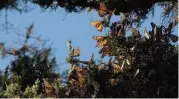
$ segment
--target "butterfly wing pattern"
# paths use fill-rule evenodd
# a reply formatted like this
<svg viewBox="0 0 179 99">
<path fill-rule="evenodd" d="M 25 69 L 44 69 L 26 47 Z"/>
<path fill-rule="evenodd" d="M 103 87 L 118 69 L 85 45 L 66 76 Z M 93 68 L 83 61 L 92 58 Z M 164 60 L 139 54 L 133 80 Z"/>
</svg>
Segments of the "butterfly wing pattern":
<svg viewBox="0 0 179 99">
<path fill-rule="evenodd" d="M 100 32 L 102 32 L 103 28 L 103 21 L 92 21 L 91 24 L 93 27 L 94 25 L 96 29 Z"/>
<path fill-rule="evenodd" d="M 98 13 L 100 17 L 104 17 L 106 15 L 110 13 L 110 9 L 109 11 L 103 3 L 101 3 L 99 8 Z"/>
</svg>

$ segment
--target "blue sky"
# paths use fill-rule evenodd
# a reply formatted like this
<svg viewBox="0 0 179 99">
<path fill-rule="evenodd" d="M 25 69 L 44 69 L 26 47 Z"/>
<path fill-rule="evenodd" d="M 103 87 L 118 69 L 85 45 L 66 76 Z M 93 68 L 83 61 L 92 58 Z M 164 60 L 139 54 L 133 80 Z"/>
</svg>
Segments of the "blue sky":
<svg viewBox="0 0 179 99">
<path fill-rule="evenodd" d="M 89 60 L 92 53 L 94 52 L 95 58 L 95 59 L 99 59 L 98 50 L 100 49 L 95 48 L 95 44 L 96 44 L 95 40 L 92 39 L 92 36 L 99 35 L 103 35 L 108 32 L 105 30 L 101 33 L 100 33 L 92 26 L 90 24 L 91 21 L 101 19 L 97 14 L 95 11 L 89 12 L 91 13 L 83 12 L 79 14 L 73 13 L 71 13 L 67 14 L 63 9 L 59 9 L 55 11 L 50 12 L 49 10 L 42 12 L 40 8 L 36 7 L 37 8 L 27 13 L 20 14 L 17 12 L 8 12 L 8 19 L 13 26 L 14 28 L 10 30 L 10 34 L 6 35 L 4 31 L 0 31 L 0 42 L 6 42 L 8 48 L 12 45 L 15 47 L 19 45 L 13 43 L 12 39 L 18 41 L 18 36 L 14 34 L 16 32 L 21 33 L 25 33 L 25 28 L 31 24 L 33 22 L 35 26 L 33 31 L 35 36 L 36 34 L 37 36 L 41 35 L 42 39 L 50 39 L 49 43 L 53 43 L 52 48 L 56 49 L 54 54 L 56 57 L 59 64 L 58 72 L 59 71 L 65 69 L 66 69 L 70 66 L 66 63 L 65 58 L 66 58 L 68 54 L 67 45 L 66 43 L 68 39 L 72 40 L 72 45 L 75 47 L 79 47 L 81 51 L 81 54 L 80 59 L 83 60 Z M 157 24 L 157 25 L 161 24 L 160 15 L 161 12 L 159 8 L 156 8 L 155 16 L 156 17 L 147 19 L 139 30 L 142 31 L 144 26 L 148 29 L 150 29 L 150 23 L 151 21 Z M 11 56 L 4 59 L 0 59 L 0 69 L 3 70 L 7 64 L 14 58 Z M 1 10 L 0 15 L 0 24 L 4 23 L 5 16 L 4 18 L 5 12 Z M 120 19 L 119 16 L 113 16 L 111 20 L 114 21 Z"/>
</svg>

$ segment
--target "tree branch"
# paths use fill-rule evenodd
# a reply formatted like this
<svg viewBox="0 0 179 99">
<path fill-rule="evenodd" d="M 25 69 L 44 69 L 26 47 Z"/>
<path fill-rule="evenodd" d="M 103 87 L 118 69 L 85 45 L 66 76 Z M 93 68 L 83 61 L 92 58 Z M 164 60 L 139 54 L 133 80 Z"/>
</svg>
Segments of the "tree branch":
<svg viewBox="0 0 179 99">
<path fill-rule="evenodd" d="M 104 2 L 107 8 L 112 9 L 110 10 L 116 9 L 115 15 L 119 15 L 120 12 L 126 13 L 128 12 L 142 10 L 149 9 L 155 4 L 161 2 L 177 2 L 177 0 L 129 0 L 104 0 L 103 2 Z M 59 6 L 62 8 L 68 9 L 66 10 L 72 9 L 71 12 L 78 12 L 78 11 L 74 9 L 80 8 L 84 9 L 88 7 L 90 7 L 94 9 L 99 9 L 99 3 L 100 3 L 103 1 L 95 0 L 31 0 L 33 1 L 29 0 L 28 1 L 38 5 L 42 7 L 48 8 L 49 7 L 53 5 L 54 5 L 54 1 L 57 1 Z M 13 5 L 7 1 L 15 1 L 17 5 L 21 2 L 20 1 L 12 0 L 0 0 L 0 9 L 4 8 L 7 5 Z"/>
</svg>

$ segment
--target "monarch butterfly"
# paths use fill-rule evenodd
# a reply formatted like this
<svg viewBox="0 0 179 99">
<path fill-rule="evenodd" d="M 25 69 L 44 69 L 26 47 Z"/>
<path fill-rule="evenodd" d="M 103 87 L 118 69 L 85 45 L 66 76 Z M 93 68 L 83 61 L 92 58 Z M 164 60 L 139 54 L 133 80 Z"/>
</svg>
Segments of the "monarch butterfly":
<svg viewBox="0 0 179 99">
<path fill-rule="evenodd" d="M 79 86 L 80 88 L 84 87 L 86 80 L 84 77 L 80 77 L 78 78 Z"/>
<path fill-rule="evenodd" d="M 80 55 L 80 49 L 77 47 L 74 52 L 74 55 L 72 56 L 76 57 Z"/>
<path fill-rule="evenodd" d="M 106 38 L 105 40 L 98 42 L 97 43 L 97 47 L 100 47 L 107 46 L 109 42 Z"/>
<path fill-rule="evenodd" d="M 105 39 L 105 37 L 103 36 L 93 36 L 92 38 L 98 41 L 101 41 Z"/>
<path fill-rule="evenodd" d="M 103 23 L 104 27 L 109 27 L 110 21 L 111 18 L 114 13 L 115 9 L 112 13 L 108 14 L 103 17 Z"/>
<path fill-rule="evenodd" d="M 104 26 L 103 23 L 103 21 L 98 21 L 100 20 L 96 21 L 92 21 L 91 24 L 93 26 L 95 26 L 98 31 L 101 32 Z"/>
<path fill-rule="evenodd" d="M 103 3 L 101 3 L 98 11 L 99 16 L 102 17 L 110 13 L 110 9 L 109 11 Z"/>
<path fill-rule="evenodd" d="M 121 66 L 113 63 L 112 65 L 114 69 L 114 73 L 117 73 L 121 71 Z"/>
<path fill-rule="evenodd" d="M 15 49 L 11 48 L 11 53 L 15 56 L 19 54 L 19 52 Z"/>
<path fill-rule="evenodd" d="M 78 72 L 82 72 L 83 70 L 81 67 L 77 66 L 76 65 L 75 70 Z"/>
<path fill-rule="evenodd" d="M 103 55 L 110 54 L 111 51 L 111 47 L 107 46 L 104 46 L 99 52 L 100 55 L 102 52 Z"/>
<path fill-rule="evenodd" d="M 132 36 L 135 38 L 140 38 L 141 36 L 139 32 L 140 31 L 138 31 L 134 28 L 132 28 L 131 33 L 132 31 Z"/>
</svg>

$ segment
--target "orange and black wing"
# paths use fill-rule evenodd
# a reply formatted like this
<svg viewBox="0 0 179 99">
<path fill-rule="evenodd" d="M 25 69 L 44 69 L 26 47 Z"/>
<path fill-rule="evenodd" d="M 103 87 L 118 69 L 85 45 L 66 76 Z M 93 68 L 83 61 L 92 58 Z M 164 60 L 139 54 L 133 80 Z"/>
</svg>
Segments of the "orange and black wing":
<svg viewBox="0 0 179 99">
<path fill-rule="evenodd" d="M 104 26 L 103 25 L 103 21 L 92 21 L 91 24 L 93 27 L 94 25 L 96 29 L 101 32 Z"/>
</svg>

